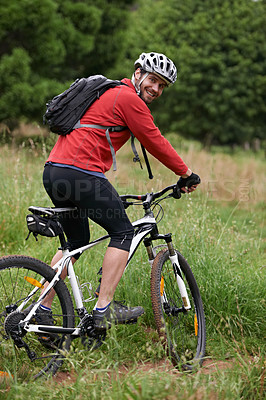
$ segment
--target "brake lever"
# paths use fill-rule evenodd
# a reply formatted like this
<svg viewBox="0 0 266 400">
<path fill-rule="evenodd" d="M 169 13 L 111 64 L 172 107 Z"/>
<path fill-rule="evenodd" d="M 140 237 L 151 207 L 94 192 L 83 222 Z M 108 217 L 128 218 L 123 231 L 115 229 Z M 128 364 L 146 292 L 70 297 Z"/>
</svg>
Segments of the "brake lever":
<svg viewBox="0 0 266 400">
<path fill-rule="evenodd" d="M 173 189 L 173 194 L 172 192 L 171 196 L 176 199 L 180 199 L 181 197 L 181 191 L 179 187 L 177 186 L 179 185 L 175 185 L 175 187 Z"/>
</svg>

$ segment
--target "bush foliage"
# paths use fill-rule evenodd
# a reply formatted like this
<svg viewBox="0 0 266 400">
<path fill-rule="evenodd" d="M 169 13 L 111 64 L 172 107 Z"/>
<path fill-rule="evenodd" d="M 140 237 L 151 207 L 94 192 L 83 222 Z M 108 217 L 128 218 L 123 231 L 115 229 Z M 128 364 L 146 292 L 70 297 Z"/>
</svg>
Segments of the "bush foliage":
<svg viewBox="0 0 266 400">
<path fill-rule="evenodd" d="M 0 87 L 1 91 L 0 108 L 0 121 L 15 120 L 24 117 L 40 121 L 47 100 L 51 97 L 65 89 L 68 84 L 76 78 L 105 72 L 106 66 L 114 63 L 119 50 L 123 30 L 127 24 L 128 6 L 132 1 L 117 0 L 112 2 L 105 0 L 83 1 L 59 0 L 1 0 L 0 27 Z"/>
<path fill-rule="evenodd" d="M 266 26 L 264 22 L 265 8 L 265 1 L 229 0 L 188 0 L 184 1 L 168 0 L 145 0 L 142 5 L 132 16 L 131 33 L 126 37 L 127 42 L 119 64 L 123 64 L 123 58 L 126 57 L 130 60 L 143 51 L 156 51 L 165 53 L 174 60 L 178 68 L 178 82 L 154 106 L 154 113 L 160 126 L 167 130 L 177 131 L 186 136 L 208 142 L 215 142 L 221 144 L 242 143 L 256 137 L 263 139 L 265 127 L 266 60 L 264 56 L 266 52 Z M 124 72 L 129 72 L 129 65 L 124 63 Z"/>
<path fill-rule="evenodd" d="M 163 130 L 178 132 L 182 135 L 209 143 L 228 144 L 245 142 L 264 137 L 266 108 L 265 104 L 266 82 L 265 1 L 239 0 L 141 0 L 113 1 L 103 0 L 89 1 L 59 0 L 2 0 L 0 18 L 0 120 L 9 123 L 24 118 L 41 122 L 45 101 L 66 88 L 70 82 L 79 77 L 100 73 L 116 78 L 131 75 L 134 61 L 142 51 L 154 51 L 166 53 L 178 66 L 178 82 L 151 107 L 157 121 Z"/>
</svg>

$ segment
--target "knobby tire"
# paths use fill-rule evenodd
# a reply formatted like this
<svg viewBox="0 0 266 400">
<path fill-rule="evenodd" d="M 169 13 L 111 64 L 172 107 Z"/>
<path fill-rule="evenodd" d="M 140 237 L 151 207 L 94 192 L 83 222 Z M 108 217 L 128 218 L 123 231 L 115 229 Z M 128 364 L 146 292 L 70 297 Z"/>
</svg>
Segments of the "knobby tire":
<svg viewBox="0 0 266 400">
<path fill-rule="evenodd" d="M 194 370 L 201 366 L 205 355 L 206 337 L 205 320 L 203 306 L 199 290 L 197 284 L 190 267 L 184 257 L 176 251 L 181 269 L 183 278 L 191 305 L 191 311 L 180 311 L 176 312 L 170 310 L 182 310 L 183 303 L 175 276 L 175 272 L 169 257 L 169 251 L 164 249 L 158 253 L 152 265 L 151 278 L 151 296 L 152 304 L 157 330 L 162 343 L 167 350 L 173 364 L 183 370 Z"/>
<path fill-rule="evenodd" d="M 53 279 L 55 272 L 50 266 L 41 261 L 31 257 L 23 256 L 8 256 L 0 258 L 0 358 L 10 360 L 10 354 L 14 354 L 16 358 L 16 369 L 18 374 L 25 375 L 33 374 L 35 378 L 54 375 L 63 362 L 65 357 L 66 352 L 70 349 L 71 340 L 69 335 L 58 334 L 57 339 L 51 348 L 41 342 L 38 334 L 31 332 L 24 332 L 22 339 L 26 342 L 30 349 L 36 353 L 36 360 L 30 361 L 24 348 L 19 348 L 15 346 L 12 338 L 6 332 L 5 326 L 12 326 L 18 322 L 21 314 L 17 316 L 11 313 L 7 306 L 17 307 L 24 300 L 35 287 L 32 282 L 38 282 L 43 278 L 49 282 Z M 71 328 L 75 327 L 74 314 L 74 309 L 71 297 L 67 287 L 64 282 L 60 279 L 54 287 L 56 294 L 52 306 L 53 317 L 56 325 Z M 40 287 L 24 308 L 26 308 L 33 302 L 38 300 L 41 289 Z M 6 360 L 6 369 L 10 370 L 10 366 Z M 5 353 L 9 355 L 9 357 L 5 357 Z"/>
</svg>

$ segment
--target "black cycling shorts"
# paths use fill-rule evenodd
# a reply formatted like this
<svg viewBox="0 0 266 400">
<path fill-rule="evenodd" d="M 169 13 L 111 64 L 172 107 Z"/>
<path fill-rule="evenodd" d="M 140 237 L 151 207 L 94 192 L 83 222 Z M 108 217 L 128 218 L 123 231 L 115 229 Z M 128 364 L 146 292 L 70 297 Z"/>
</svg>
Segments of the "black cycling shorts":
<svg viewBox="0 0 266 400">
<path fill-rule="evenodd" d="M 47 164 L 44 169 L 43 178 L 43 183 L 46 190 L 53 203 L 57 207 L 77 207 L 78 211 L 59 218 L 67 237 L 68 247 L 72 250 L 88 244 L 90 239 L 89 223 L 88 218 L 94 221 L 106 230 L 111 238 L 109 246 L 124 250 L 129 251 L 134 232 L 134 229 L 126 214 L 123 204 L 116 191 L 107 179 L 101 178 L 66 167 L 59 167 Z M 74 257 L 78 259 L 78 255 Z"/>
</svg>

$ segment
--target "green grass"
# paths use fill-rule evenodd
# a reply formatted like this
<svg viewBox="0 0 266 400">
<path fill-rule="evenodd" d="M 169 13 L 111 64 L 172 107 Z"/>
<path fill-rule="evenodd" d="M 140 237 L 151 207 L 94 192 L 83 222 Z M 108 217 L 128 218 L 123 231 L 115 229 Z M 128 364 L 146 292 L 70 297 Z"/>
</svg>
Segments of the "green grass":
<svg viewBox="0 0 266 400">
<path fill-rule="evenodd" d="M 0 370 L 9 372 L 14 378 L 0 378 L 0 399 L 56 398 L 69 399 L 217 399 L 262 399 L 263 378 L 265 289 L 265 261 L 262 254 L 265 249 L 263 217 L 263 192 L 253 189 L 260 183 L 251 181 L 249 188 L 249 202 L 236 196 L 229 201 L 224 199 L 224 192 L 219 188 L 210 196 L 203 181 L 202 188 L 190 196 L 183 196 L 180 201 L 171 200 L 163 202 L 165 217 L 159 227 L 162 233 L 172 232 L 176 246 L 189 262 L 199 285 L 206 314 L 207 334 L 207 359 L 213 366 L 206 366 L 193 375 L 178 372 L 174 370 L 159 343 L 152 314 L 150 295 L 150 272 L 144 246 L 140 247 L 117 288 L 116 299 L 123 299 L 132 304 L 144 306 L 146 312 L 137 325 L 112 328 L 105 343 L 99 350 L 92 352 L 71 352 L 61 370 L 68 378 L 61 385 L 58 381 L 60 374 L 47 385 L 29 380 L 28 369 L 20 363 L 20 356 L 17 350 L 12 354 L 0 353 Z M 41 183 L 42 168 L 48 152 L 46 145 L 40 143 L 15 147 L 1 146 L 0 174 L 2 178 L 0 184 L 0 255 L 21 254 L 33 256 L 49 263 L 58 246 L 54 239 L 40 237 L 37 243 L 32 236 L 26 242 L 27 231 L 25 219 L 29 205 L 51 205 Z M 144 193 L 152 188 L 156 191 L 167 185 L 175 182 L 175 176 L 151 159 L 155 180 L 147 183 L 147 173 L 130 164 L 131 155 L 126 148 L 118 160 L 118 174 L 109 173 L 109 177 L 120 193 Z M 105 249 L 103 244 L 81 257 L 75 267 L 81 283 L 90 281 L 96 288 L 98 279 L 97 274 Z M 184 143 L 182 156 L 189 160 L 200 160 L 194 162 L 196 172 L 202 168 L 202 159 L 208 165 L 223 165 L 224 155 L 203 153 L 192 144 Z M 238 165 L 243 163 L 244 155 L 239 153 L 226 156 L 225 171 L 229 162 L 234 171 L 234 181 L 239 183 L 242 169 Z M 249 155 L 244 162 L 255 170 L 261 170 L 262 156 Z M 221 170 L 214 169 L 206 180 L 221 181 Z M 95 224 L 91 223 L 92 239 L 105 232 Z M 128 211 L 130 218 L 134 220 L 143 214 L 139 207 Z M 81 346 L 74 343 L 75 350 L 82 350 Z"/>
</svg>

